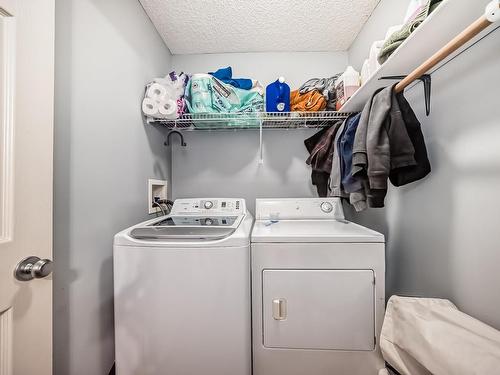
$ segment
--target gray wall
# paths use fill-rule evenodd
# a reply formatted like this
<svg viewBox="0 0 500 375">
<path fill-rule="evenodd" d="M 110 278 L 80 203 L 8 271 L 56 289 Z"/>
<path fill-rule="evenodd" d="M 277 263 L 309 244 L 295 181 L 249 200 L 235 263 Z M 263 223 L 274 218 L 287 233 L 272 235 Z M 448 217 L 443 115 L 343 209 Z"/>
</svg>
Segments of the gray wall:
<svg viewBox="0 0 500 375">
<path fill-rule="evenodd" d="M 173 197 L 227 196 L 246 198 L 248 206 L 253 210 L 256 197 L 281 197 L 314 196 L 315 190 L 310 181 L 310 168 L 304 163 L 308 155 L 302 141 L 318 130 L 266 130 L 264 134 L 264 164 L 259 166 L 259 131 L 201 132 L 192 132 L 186 133 L 187 148 L 173 145 L 172 164 Z M 347 64 L 347 53 L 249 53 L 239 54 L 173 55 L 173 68 L 191 73 L 212 71 L 220 67 L 231 65 L 235 77 L 249 77 L 260 80 L 262 84 L 266 85 L 276 80 L 278 76 L 284 75 L 292 89 L 297 88 L 310 77 L 328 77 L 344 70 Z"/>
<path fill-rule="evenodd" d="M 364 215 L 352 215 L 353 219 L 383 231 L 387 234 L 387 268 L 388 294 L 392 293 L 449 298 L 465 312 L 495 327 L 500 330 L 500 274 L 497 267 L 500 262 L 499 242 L 500 203 L 497 197 L 500 186 L 500 108 L 497 101 L 500 96 L 499 53 L 500 30 L 497 30 L 483 40 L 432 74 L 432 114 L 425 117 L 422 87 L 418 85 L 406 92 L 421 121 L 433 170 L 428 178 L 401 188 L 392 188 L 387 198 L 387 209 L 378 211 L 374 210 Z M 370 19 L 371 23 L 385 30 L 384 21 L 395 17 L 385 5 L 395 1 L 383 0 L 379 6 L 388 10 L 380 13 L 379 20 Z M 357 39 L 351 50 L 368 50 L 365 37 Z M 364 29 L 362 34 L 375 35 L 381 30 Z M 477 10 L 479 14 L 487 0 L 481 0 Z"/>
<path fill-rule="evenodd" d="M 357 36 L 355 40 L 348 50 L 348 54 L 349 64 L 360 72 L 364 61 L 368 56 L 370 48 L 373 42 L 379 40 L 383 40 L 386 34 L 387 29 L 391 26 L 402 24 L 410 0 L 381 0 Z"/>
<path fill-rule="evenodd" d="M 54 256 L 56 267 L 54 274 L 54 347 L 55 375 L 106 375 L 114 361 L 112 257 L 113 234 L 124 228 L 146 218 L 147 178 L 168 178 L 167 153 L 162 144 L 163 136 L 161 132 L 153 128 L 143 126 L 140 114 L 140 101 L 145 83 L 153 77 L 168 73 L 171 57 L 137 0 L 58 0 L 56 5 L 56 88 L 55 149 L 55 177 Z"/>
</svg>

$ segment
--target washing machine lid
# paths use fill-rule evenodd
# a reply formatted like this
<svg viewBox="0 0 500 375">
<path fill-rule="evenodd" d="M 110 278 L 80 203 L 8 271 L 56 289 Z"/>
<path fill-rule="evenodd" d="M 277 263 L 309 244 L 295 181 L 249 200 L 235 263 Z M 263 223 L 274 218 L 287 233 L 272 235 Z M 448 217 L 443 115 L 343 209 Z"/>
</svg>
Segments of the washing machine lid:
<svg viewBox="0 0 500 375">
<path fill-rule="evenodd" d="M 196 198 L 194 199 L 179 199 L 175 201 L 170 215 L 146 221 L 120 232 L 115 236 L 114 245 L 121 246 L 150 247 L 163 247 L 167 248 L 184 247 L 202 247 L 243 246 L 248 245 L 253 219 L 252 215 L 247 212 L 244 199 L 224 198 Z"/>
<path fill-rule="evenodd" d="M 163 240 L 216 240 L 225 238 L 231 235 L 235 232 L 236 228 L 232 227 L 208 226 L 174 226 L 151 225 L 132 229 L 129 236 L 138 239 Z"/>
<path fill-rule="evenodd" d="M 243 217 L 244 216 L 169 216 L 149 223 L 145 225 L 134 228 L 130 232 L 130 237 L 137 239 L 160 240 L 205 240 L 210 241 L 222 239 L 228 237 L 233 234 L 236 230 Z"/>
<path fill-rule="evenodd" d="M 261 220 L 256 221 L 252 232 L 251 241 L 255 243 L 315 243 L 384 243 L 384 236 L 377 232 L 354 223 L 344 220 L 334 220 L 314 219 L 312 220 L 281 220 L 277 221 Z"/>
</svg>

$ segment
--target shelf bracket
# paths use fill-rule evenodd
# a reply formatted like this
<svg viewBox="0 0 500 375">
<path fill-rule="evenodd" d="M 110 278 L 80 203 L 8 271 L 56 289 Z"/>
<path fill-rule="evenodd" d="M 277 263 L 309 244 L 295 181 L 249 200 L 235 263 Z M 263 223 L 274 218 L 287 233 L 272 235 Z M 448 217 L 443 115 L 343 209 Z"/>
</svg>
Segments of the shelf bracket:
<svg viewBox="0 0 500 375">
<path fill-rule="evenodd" d="M 432 81 L 431 76 L 430 74 L 424 74 L 424 75 L 418 78 L 418 80 L 422 81 L 422 82 L 424 86 L 424 94 L 426 111 L 426 115 L 429 116 L 430 115 L 431 99 L 431 85 Z M 399 75 L 401 76 L 387 76 L 379 78 L 381 80 L 401 80 L 407 77 L 405 76 Z"/>
<path fill-rule="evenodd" d="M 261 165 L 264 163 L 263 158 L 263 122 L 262 118 L 259 122 L 259 161 L 259 165 Z"/>
</svg>

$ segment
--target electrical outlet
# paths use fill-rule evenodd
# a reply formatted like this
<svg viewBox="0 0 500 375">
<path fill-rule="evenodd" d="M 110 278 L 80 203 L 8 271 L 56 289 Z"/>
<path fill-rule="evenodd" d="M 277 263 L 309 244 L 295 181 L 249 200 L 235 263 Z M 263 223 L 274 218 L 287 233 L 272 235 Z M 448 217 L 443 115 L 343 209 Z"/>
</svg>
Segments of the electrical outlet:
<svg viewBox="0 0 500 375">
<path fill-rule="evenodd" d="M 161 211 L 159 207 L 153 205 L 154 199 L 157 198 L 166 200 L 168 195 L 167 184 L 167 180 L 148 179 L 148 214 L 154 214 Z"/>
</svg>

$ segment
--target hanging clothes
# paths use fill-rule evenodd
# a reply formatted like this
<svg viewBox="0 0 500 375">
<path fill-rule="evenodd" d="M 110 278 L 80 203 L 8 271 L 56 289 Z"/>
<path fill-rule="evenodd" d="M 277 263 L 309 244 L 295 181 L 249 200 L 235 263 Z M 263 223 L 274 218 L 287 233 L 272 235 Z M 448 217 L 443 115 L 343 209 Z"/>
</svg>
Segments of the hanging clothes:
<svg viewBox="0 0 500 375">
<path fill-rule="evenodd" d="M 384 206 L 389 179 L 394 186 L 401 186 L 418 180 L 429 174 L 431 170 L 421 126 L 410 105 L 402 93 L 395 93 L 393 85 L 377 91 L 367 103 L 361 113 L 353 114 L 343 121 L 339 121 L 329 128 L 324 129 L 304 141 L 310 155 L 306 162 L 312 167 L 312 180 L 318 191 L 319 197 L 328 195 L 349 199 L 349 203 L 359 212 L 369 207 L 376 208 Z"/>
<path fill-rule="evenodd" d="M 395 84 L 377 92 L 365 105 L 356 132 L 353 146 L 352 163 L 352 176 L 358 176 L 367 180 L 366 193 L 369 207 L 384 207 L 384 202 L 387 190 L 389 174 L 398 169 L 417 165 L 415 158 L 415 150 L 407 130 L 395 93 L 393 89 Z"/>
<path fill-rule="evenodd" d="M 323 129 L 304 141 L 305 146 L 310 155 L 306 161 L 307 165 L 311 165 L 312 171 L 311 177 L 312 179 L 312 184 L 316 186 L 319 197 L 327 197 L 329 194 L 329 183 L 332 166 L 334 143 L 334 139 L 337 132 L 343 121 L 338 121 L 328 128 Z"/>
<path fill-rule="evenodd" d="M 334 144 L 332 162 L 332 167 L 330 179 L 330 195 L 334 197 L 348 198 L 349 194 L 344 191 L 342 184 L 342 156 L 340 152 L 340 141 L 342 137 L 345 132 L 347 119 L 341 123 L 341 124 L 335 136 L 334 140 Z"/>
<path fill-rule="evenodd" d="M 342 188 L 349 196 L 349 202 L 354 207 L 357 212 L 363 211 L 367 208 L 365 188 L 366 190 L 364 179 L 359 176 L 352 176 L 352 151 L 356 132 L 361 116 L 361 112 L 350 116 L 345 122 L 345 129 L 338 146 L 340 158 L 341 172 L 341 182 Z"/>
</svg>

